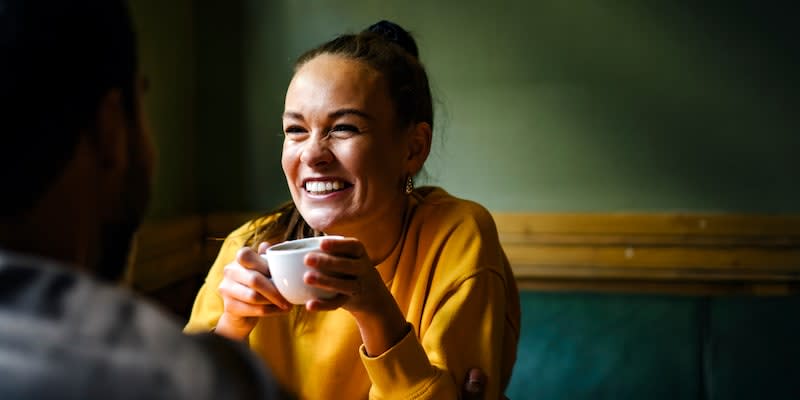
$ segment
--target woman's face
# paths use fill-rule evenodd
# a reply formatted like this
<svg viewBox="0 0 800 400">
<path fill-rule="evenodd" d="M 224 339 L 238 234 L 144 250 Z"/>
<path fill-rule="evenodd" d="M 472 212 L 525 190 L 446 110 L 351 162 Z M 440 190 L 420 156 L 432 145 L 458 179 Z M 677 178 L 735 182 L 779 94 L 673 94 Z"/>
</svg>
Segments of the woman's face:
<svg viewBox="0 0 800 400">
<path fill-rule="evenodd" d="M 359 233 L 369 232 L 384 221 L 395 219 L 402 213 L 405 202 L 403 182 L 410 172 L 408 136 L 396 127 L 393 104 L 388 94 L 388 86 L 380 74 L 366 64 L 339 56 L 323 54 L 305 63 L 296 73 L 288 88 L 283 119 L 284 138 L 282 165 L 293 200 L 301 214 L 311 227 L 326 233 L 359 237 Z"/>
</svg>

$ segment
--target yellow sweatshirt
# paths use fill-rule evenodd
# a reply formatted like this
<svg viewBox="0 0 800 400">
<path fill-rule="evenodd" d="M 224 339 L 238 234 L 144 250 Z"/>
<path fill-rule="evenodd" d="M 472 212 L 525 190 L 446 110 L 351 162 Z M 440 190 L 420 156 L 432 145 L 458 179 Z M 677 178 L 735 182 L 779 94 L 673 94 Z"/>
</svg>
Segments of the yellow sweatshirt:
<svg viewBox="0 0 800 400">
<path fill-rule="evenodd" d="M 342 309 L 326 312 L 308 312 L 300 306 L 285 314 L 261 318 L 248 338 L 251 348 L 262 357 L 286 389 L 305 399 L 457 399 L 470 368 L 479 367 L 488 375 L 487 399 L 499 398 L 509 379 L 516 355 L 520 318 L 519 293 L 507 260 L 500 246 L 495 225 L 489 213 L 481 205 L 456 198 L 437 188 L 421 188 L 412 193 L 403 236 L 388 258 L 376 267 L 413 329 L 397 344 L 379 356 L 369 357 L 363 349 L 358 328 L 353 317 Z M 217 291 L 225 265 L 234 260 L 235 254 L 253 235 L 249 222 L 228 236 L 197 297 L 186 332 L 208 331 L 214 328 L 223 310 L 223 303 Z"/>
</svg>

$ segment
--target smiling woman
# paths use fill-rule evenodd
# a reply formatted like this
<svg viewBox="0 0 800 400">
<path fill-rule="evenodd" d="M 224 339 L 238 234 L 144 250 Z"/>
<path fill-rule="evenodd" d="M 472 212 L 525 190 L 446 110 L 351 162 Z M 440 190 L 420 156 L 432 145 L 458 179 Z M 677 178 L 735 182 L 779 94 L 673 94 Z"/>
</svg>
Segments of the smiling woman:
<svg viewBox="0 0 800 400">
<path fill-rule="evenodd" d="M 265 217 L 251 221 L 229 235 L 196 300 L 187 331 L 213 331 L 249 343 L 286 386 L 301 398 L 395 398 L 446 399 L 459 397 L 472 368 L 479 368 L 485 375 L 487 398 L 499 398 L 509 380 L 519 337 L 519 295 L 491 215 L 479 204 L 455 198 L 437 187 L 413 188 L 413 178 L 425 164 L 431 145 L 433 115 L 429 85 L 411 36 L 399 26 L 383 20 L 358 35 L 343 35 L 300 56 L 286 95 L 283 125 L 285 135 L 282 156 L 282 166 L 293 201 Z M 260 255 L 270 243 L 318 235 L 339 235 L 345 238 L 323 240 L 319 251 L 306 255 L 304 283 L 337 293 L 332 299 L 313 299 L 294 309 L 269 280 L 270 268 Z"/>
</svg>

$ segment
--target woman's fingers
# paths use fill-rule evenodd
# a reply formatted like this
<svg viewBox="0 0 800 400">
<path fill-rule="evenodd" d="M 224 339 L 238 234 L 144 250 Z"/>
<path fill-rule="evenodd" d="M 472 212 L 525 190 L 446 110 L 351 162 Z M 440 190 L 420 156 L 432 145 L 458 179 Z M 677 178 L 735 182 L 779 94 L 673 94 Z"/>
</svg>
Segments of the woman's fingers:
<svg viewBox="0 0 800 400">
<path fill-rule="evenodd" d="M 273 304 L 253 304 L 240 301 L 232 298 L 228 298 L 223 301 L 225 301 L 225 308 L 226 312 L 241 318 L 242 317 L 259 317 L 278 313 L 286 311 Z"/>
<path fill-rule="evenodd" d="M 364 303 L 370 303 L 372 298 L 382 290 L 387 290 L 381 278 L 368 256 L 361 242 L 356 239 L 330 239 L 322 242 L 321 251 L 309 253 L 305 258 L 305 263 L 312 269 L 304 274 L 304 282 L 309 285 L 338 293 L 340 295 L 331 300 L 314 300 L 306 304 L 306 308 L 310 310 L 328 310 L 340 307 L 352 307 Z"/>
<path fill-rule="evenodd" d="M 271 304 L 271 302 L 257 291 L 253 289 L 232 280 L 224 280 L 220 284 L 219 291 L 221 295 L 251 304 Z"/>
<path fill-rule="evenodd" d="M 336 277 L 317 271 L 307 271 L 304 275 L 304 282 L 309 285 L 323 289 L 336 292 L 351 297 L 361 294 L 361 285 L 360 280 L 355 277 Z"/>
<path fill-rule="evenodd" d="M 222 298 L 224 310 L 216 326 L 217 333 L 235 340 L 241 340 L 247 337 L 256 324 L 259 318 L 267 315 L 286 312 L 292 307 L 279 293 L 267 276 L 269 272 L 268 265 L 264 259 L 251 249 L 243 248 L 237 253 L 236 260 L 226 266 L 223 271 L 223 278 L 218 287 L 218 291 Z"/>
<path fill-rule="evenodd" d="M 330 311 L 339 308 L 346 303 L 349 299 L 349 297 L 344 295 L 338 295 L 330 299 L 313 299 L 308 301 L 305 305 L 307 310 L 312 311 Z"/>
<path fill-rule="evenodd" d="M 287 310 L 291 308 L 292 304 L 282 297 L 272 282 L 268 277 L 270 276 L 268 264 L 266 259 L 248 247 L 244 247 L 237 252 L 237 262 L 245 269 L 235 268 L 232 272 L 232 277 L 238 282 L 248 287 L 252 288 L 272 303 L 282 308 Z M 269 245 L 266 241 L 259 244 L 259 252 L 265 252 Z"/>
<path fill-rule="evenodd" d="M 246 268 L 236 263 L 232 263 L 225 267 L 223 282 L 220 286 L 221 291 L 224 285 L 231 296 L 238 296 L 238 300 L 247 301 L 250 299 L 259 299 L 258 294 L 268 302 L 276 305 L 286 310 L 290 309 L 292 305 L 280 295 L 272 281 L 268 279 L 265 275 L 257 271 Z M 237 284 L 245 287 L 256 293 L 246 292 L 241 289 L 234 289 L 232 285 L 226 284 L 225 280 L 229 280 Z"/>
<path fill-rule="evenodd" d="M 323 272 L 329 274 L 342 277 L 353 277 L 362 274 L 366 268 L 373 268 L 367 258 L 355 259 L 319 252 L 313 252 L 306 255 L 304 260 L 306 265 L 312 268 Z"/>
<path fill-rule="evenodd" d="M 366 251 L 360 241 L 354 238 L 345 238 L 343 239 L 326 239 L 321 242 L 320 249 L 325 253 L 341 257 L 345 257 L 355 259 L 359 259 L 366 256 Z"/>
<path fill-rule="evenodd" d="M 248 269 L 256 271 L 266 276 L 270 276 L 267 260 L 248 247 L 244 247 L 238 251 L 236 257 L 236 261 L 242 266 Z"/>
</svg>

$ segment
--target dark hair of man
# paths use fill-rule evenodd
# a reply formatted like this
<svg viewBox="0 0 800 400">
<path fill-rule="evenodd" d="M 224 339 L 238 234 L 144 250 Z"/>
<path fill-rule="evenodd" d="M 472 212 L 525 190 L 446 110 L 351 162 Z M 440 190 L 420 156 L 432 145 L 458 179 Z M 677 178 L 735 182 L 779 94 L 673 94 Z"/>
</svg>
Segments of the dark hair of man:
<svg viewBox="0 0 800 400">
<path fill-rule="evenodd" d="M 124 108 L 132 124 L 135 118 L 134 89 L 137 63 L 135 38 L 125 0 L 0 0 L 0 188 L 0 217 L 12 217 L 22 215 L 31 210 L 73 157 L 81 132 L 91 132 L 100 101 L 112 89 L 120 89 Z"/>
</svg>

